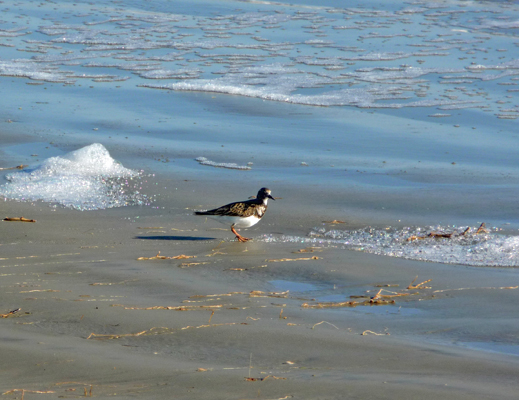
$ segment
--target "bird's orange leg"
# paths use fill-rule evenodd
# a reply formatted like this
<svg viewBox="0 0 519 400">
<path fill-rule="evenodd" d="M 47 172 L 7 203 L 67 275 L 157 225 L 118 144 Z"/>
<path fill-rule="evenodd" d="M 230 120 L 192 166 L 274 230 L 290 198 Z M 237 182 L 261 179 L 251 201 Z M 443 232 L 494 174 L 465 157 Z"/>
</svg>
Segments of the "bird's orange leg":
<svg viewBox="0 0 519 400">
<path fill-rule="evenodd" d="M 242 236 L 234 229 L 234 225 L 231 226 L 231 231 L 235 234 L 237 239 L 241 242 L 246 242 L 250 240 L 250 238 L 247 238 Z"/>
</svg>

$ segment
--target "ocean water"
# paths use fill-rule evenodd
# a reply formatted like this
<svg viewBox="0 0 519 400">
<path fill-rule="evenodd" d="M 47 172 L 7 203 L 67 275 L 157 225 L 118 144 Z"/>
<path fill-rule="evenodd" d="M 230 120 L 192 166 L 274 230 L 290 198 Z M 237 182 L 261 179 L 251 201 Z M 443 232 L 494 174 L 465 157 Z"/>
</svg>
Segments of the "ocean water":
<svg viewBox="0 0 519 400">
<path fill-rule="evenodd" d="M 38 174 L 55 159 L 98 143 L 108 152 L 79 158 L 76 172 L 103 158 L 122 170 L 110 176 L 97 169 L 93 175 L 59 173 L 38 181 L 26 173 L 3 172 L 1 195 L 22 201 L 40 200 L 85 211 L 109 207 L 150 204 L 146 193 L 140 193 L 139 172 L 220 182 L 254 194 L 260 186 L 269 186 L 275 194 L 304 207 L 306 199 L 287 199 L 282 188 L 305 188 L 310 198 L 322 197 L 322 207 L 332 207 L 339 218 L 354 217 L 357 225 L 371 225 L 369 230 L 319 231 L 322 227 L 306 226 L 296 240 L 314 240 L 317 230 L 327 240 L 342 240 L 374 253 L 434 261 L 479 265 L 518 266 L 506 251 L 516 248 L 515 233 L 519 227 L 516 202 L 519 195 L 518 143 L 519 91 L 519 6 L 512 2 L 420 1 L 219 1 L 157 1 L 121 0 L 102 3 L 60 0 L 51 2 L 31 1 L 1 3 L 0 36 L 1 132 L 33 136 L 34 142 L 53 144 L 30 147 L 0 141 L 0 149 L 7 158 L 28 160 L 30 174 Z M 453 243 L 433 252 L 437 243 L 424 241 L 399 250 L 398 238 L 409 230 L 448 229 L 453 226 L 473 226 L 485 221 L 493 230 L 486 255 L 475 258 L 465 243 Z M 387 242 L 379 239 L 389 220 L 393 228 Z M 84 192 L 71 193 L 70 187 L 84 188 Z M 293 241 L 288 235 L 274 240 Z M 86 192 L 94 195 L 83 202 Z"/>
</svg>

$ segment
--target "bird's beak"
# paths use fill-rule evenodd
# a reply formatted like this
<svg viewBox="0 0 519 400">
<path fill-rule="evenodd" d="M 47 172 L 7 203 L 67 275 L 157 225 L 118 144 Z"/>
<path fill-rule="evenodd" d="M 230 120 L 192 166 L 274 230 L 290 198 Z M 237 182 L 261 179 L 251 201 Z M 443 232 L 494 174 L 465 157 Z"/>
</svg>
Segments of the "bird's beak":
<svg viewBox="0 0 519 400">
<path fill-rule="evenodd" d="M 276 199 L 269 194 L 268 197 L 269 198 L 273 200 L 274 200 Z"/>
</svg>

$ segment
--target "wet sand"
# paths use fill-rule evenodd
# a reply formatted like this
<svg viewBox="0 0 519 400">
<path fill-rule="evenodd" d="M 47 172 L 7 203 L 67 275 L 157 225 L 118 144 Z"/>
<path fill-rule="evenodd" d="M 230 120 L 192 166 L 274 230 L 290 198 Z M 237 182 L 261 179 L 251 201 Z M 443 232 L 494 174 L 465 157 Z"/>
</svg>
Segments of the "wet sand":
<svg viewBox="0 0 519 400">
<path fill-rule="evenodd" d="M 299 253 L 306 246 L 296 243 L 266 243 L 263 234 L 301 233 L 318 222 L 348 217 L 324 210 L 309 217 L 305 227 L 288 212 L 290 199 L 298 192 L 273 188 L 273 194 L 284 198 L 272 203 L 263 221 L 243 233 L 254 240 L 246 244 L 235 242 L 226 226 L 191 215 L 193 210 L 219 201 L 210 182 L 177 181 L 177 192 L 163 192 L 156 207 L 131 207 L 85 212 L 8 201 L 0 203 L 1 216 L 35 218 L 37 223 L 1 222 L 0 236 L 1 314 L 20 308 L 15 315 L 1 320 L 0 361 L 2 394 L 14 389 L 51 392 L 44 398 L 73 398 L 91 394 L 98 398 L 128 397 L 196 399 L 372 398 L 469 399 L 515 398 L 518 388 L 519 358 L 514 353 L 517 340 L 516 289 L 500 289 L 513 285 L 513 270 L 466 267 L 409 261 L 334 248 L 315 249 L 311 252 Z M 322 301 L 364 301 L 349 296 L 375 296 L 382 287 L 384 293 L 417 293 L 392 299 L 396 304 L 337 308 L 304 308 Z M 406 290 L 416 275 L 419 283 L 432 278 L 429 289 Z M 136 260 L 158 254 L 165 256 L 187 255 L 194 258 L 178 259 Z M 12 392 L 9 398 L 21 398 L 21 392 Z M 26 391 L 25 398 L 36 398 L 37 394 Z"/>
</svg>

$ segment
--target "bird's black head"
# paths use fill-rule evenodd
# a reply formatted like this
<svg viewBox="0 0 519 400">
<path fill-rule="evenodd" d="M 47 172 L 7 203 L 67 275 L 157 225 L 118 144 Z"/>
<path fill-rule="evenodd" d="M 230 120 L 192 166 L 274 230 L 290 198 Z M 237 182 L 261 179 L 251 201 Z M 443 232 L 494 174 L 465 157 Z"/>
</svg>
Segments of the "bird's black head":
<svg viewBox="0 0 519 400">
<path fill-rule="evenodd" d="M 269 198 L 273 200 L 275 200 L 271 195 L 271 190 L 267 188 L 262 188 L 258 191 L 257 198 L 257 199 L 262 200 Z"/>
</svg>

